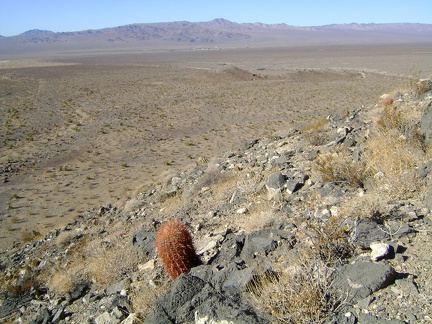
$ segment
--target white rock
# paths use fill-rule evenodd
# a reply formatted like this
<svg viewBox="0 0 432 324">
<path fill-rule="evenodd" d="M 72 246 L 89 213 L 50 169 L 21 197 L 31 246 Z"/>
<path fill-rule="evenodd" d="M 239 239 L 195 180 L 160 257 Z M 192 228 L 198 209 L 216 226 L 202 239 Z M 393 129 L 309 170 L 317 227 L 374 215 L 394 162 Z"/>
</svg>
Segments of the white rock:
<svg viewBox="0 0 432 324">
<path fill-rule="evenodd" d="M 155 260 L 153 259 L 143 264 L 139 264 L 138 266 L 138 270 L 141 272 L 142 271 L 149 270 L 153 270 L 155 266 Z"/>
<path fill-rule="evenodd" d="M 382 259 L 388 255 L 390 251 L 390 245 L 383 243 L 372 243 L 370 244 L 371 254 L 371 259 L 374 261 L 378 261 Z"/>
<path fill-rule="evenodd" d="M 133 324 L 140 323 L 139 318 L 138 320 L 138 316 L 133 313 L 131 313 L 126 319 L 121 322 L 121 324 Z"/>
<path fill-rule="evenodd" d="M 333 206 L 330 208 L 330 212 L 332 216 L 338 216 L 339 214 L 339 208 L 337 206 Z"/>
<path fill-rule="evenodd" d="M 112 315 L 108 312 L 104 312 L 104 313 L 95 318 L 95 320 L 94 320 L 96 324 L 116 324 L 119 322 L 116 317 Z"/>
<path fill-rule="evenodd" d="M 244 214 L 248 212 L 248 209 L 245 207 L 239 209 L 235 212 L 238 214 Z"/>
<path fill-rule="evenodd" d="M 207 242 L 209 243 L 202 249 L 197 252 L 198 255 L 201 255 L 210 250 L 215 248 L 216 246 L 217 248 L 217 244 L 218 244 L 216 240 L 212 240 L 214 241 Z"/>
</svg>

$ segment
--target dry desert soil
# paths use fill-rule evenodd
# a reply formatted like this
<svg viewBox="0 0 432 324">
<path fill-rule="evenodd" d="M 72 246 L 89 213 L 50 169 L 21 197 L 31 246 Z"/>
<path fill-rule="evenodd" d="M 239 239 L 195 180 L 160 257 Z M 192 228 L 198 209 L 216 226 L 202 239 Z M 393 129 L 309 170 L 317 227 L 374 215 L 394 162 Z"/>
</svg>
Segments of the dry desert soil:
<svg viewBox="0 0 432 324">
<path fill-rule="evenodd" d="M 35 235 L 42 235 L 70 221 L 83 211 L 106 204 L 121 206 L 141 188 L 162 180 L 165 172 L 186 168 L 238 147 L 252 139 L 271 136 L 305 124 L 334 112 L 343 112 L 378 101 L 380 95 L 396 88 L 409 76 L 428 77 L 432 76 L 432 43 L 425 44 L 355 45 L 249 48 L 235 48 L 151 50 L 81 51 L 60 52 L 34 57 L 0 58 L 0 181 L 0 251 L 4 252 Z"/>
</svg>

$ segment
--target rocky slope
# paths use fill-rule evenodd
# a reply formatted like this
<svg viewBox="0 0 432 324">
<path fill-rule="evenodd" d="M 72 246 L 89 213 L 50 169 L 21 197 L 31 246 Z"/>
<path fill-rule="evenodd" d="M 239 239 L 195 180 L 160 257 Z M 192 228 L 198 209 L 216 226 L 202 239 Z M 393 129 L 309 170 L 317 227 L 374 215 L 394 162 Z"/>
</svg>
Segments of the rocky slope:
<svg viewBox="0 0 432 324">
<path fill-rule="evenodd" d="M 427 154 L 432 106 L 430 83 L 423 81 L 421 95 L 409 91 L 396 91 L 382 98 L 382 102 L 349 111 L 346 116 L 331 115 L 299 130 L 289 130 L 272 138 L 252 140 L 237 150 L 211 160 L 198 159 L 195 167 L 179 172 L 166 172 L 163 181 L 146 188 L 123 204 L 105 206 L 84 212 L 73 222 L 52 232 L 41 240 L 30 242 L 1 256 L 2 286 L 0 317 L 3 322 L 48 323 L 231 323 L 317 322 L 338 323 L 411 323 L 432 321 L 431 230 L 432 226 L 431 199 L 432 174 L 430 158 Z M 153 243 L 155 232 L 162 222 L 171 218 L 180 219 L 188 226 L 203 264 L 172 281 L 167 277 L 157 257 Z M 399 162 L 398 167 L 386 169 L 396 154 L 410 156 L 410 164 Z M 382 133 L 389 140 L 394 134 L 396 141 L 392 145 L 382 140 Z M 380 165 L 377 155 L 387 159 Z M 378 147 L 371 145 L 380 138 Z"/>
</svg>

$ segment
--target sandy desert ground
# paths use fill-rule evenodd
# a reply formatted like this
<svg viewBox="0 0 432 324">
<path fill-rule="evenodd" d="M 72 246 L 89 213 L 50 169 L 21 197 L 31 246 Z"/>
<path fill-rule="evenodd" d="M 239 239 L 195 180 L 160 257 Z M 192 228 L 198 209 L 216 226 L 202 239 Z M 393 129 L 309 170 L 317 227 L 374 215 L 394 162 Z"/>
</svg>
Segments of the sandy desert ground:
<svg viewBox="0 0 432 324">
<path fill-rule="evenodd" d="M 28 59 L 0 58 L 0 105 L 1 115 L 0 148 L 0 250 L 6 250 L 38 233 L 42 235 L 66 223 L 85 210 L 110 203 L 120 207 L 142 187 L 164 179 L 164 173 L 181 170 L 241 146 L 246 141 L 285 132 L 336 111 L 341 113 L 378 102 L 379 96 L 405 82 L 408 75 L 424 78 L 432 76 L 432 43 L 424 44 L 363 45 L 221 49 L 201 50 L 186 49 L 146 51 L 142 50 L 94 52 L 90 51 L 63 52 Z"/>
</svg>

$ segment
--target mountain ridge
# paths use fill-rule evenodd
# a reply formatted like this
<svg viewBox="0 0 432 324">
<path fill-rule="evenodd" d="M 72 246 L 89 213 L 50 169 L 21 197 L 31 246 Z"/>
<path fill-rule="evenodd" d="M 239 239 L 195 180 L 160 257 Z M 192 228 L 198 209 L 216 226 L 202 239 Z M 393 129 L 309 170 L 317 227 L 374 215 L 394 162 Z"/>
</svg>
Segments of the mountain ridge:
<svg viewBox="0 0 432 324">
<path fill-rule="evenodd" d="M 172 25 L 173 27 L 200 26 L 210 28 L 237 29 L 285 29 L 308 30 L 325 30 L 329 29 L 352 30 L 383 30 L 387 29 L 408 31 L 427 32 L 432 31 L 432 24 L 414 23 L 354 23 L 332 24 L 305 26 L 297 26 L 284 23 L 267 24 L 261 22 L 239 23 L 222 18 L 217 18 L 210 21 L 199 22 L 181 21 L 146 23 L 135 23 L 110 27 L 106 27 L 98 29 L 89 29 L 70 31 L 55 32 L 50 30 L 32 29 L 16 35 L 1 37 L 11 38 L 19 36 L 28 35 L 55 34 L 76 34 L 100 32 L 104 32 L 133 26 L 142 27 L 157 27 L 159 26 L 164 27 Z"/>
<path fill-rule="evenodd" d="M 51 49 L 47 44 L 53 44 L 56 50 L 61 49 L 80 49 L 116 47 L 156 46 L 201 45 L 212 44 L 216 46 L 225 45 L 246 46 L 262 44 L 281 45 L 311 44 L 360 43 L 404 42 L 408 43 L 419 42 L 429 42 L 432 31 L 432 24 L 404 23 L 389 23 L 383 24 L 367 23 L 335 24 L 319 26 L 294 26 L 283 23 L 277 24 L 267 24 L 259 22 L 247 23 L 241 23 L 233 22 L 223 18 L 219 18 L 209 21 L 199 22 L 180 21 L 151 23 L 137 23 L 99 29 L 90 29 L 78 31 L 55 32 L 48 30 L 32 29 L 18 35 L 5 37 L 0 37 L 0 53 L 8 54 L 13 50 L 18 51 L 22 49 L 29 50 L 38 48 Z"/>
</svg>

